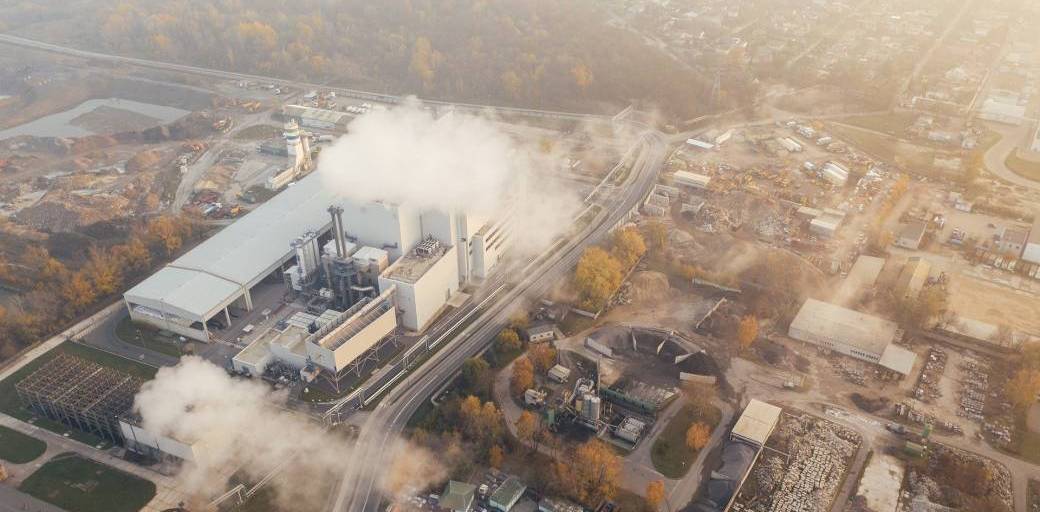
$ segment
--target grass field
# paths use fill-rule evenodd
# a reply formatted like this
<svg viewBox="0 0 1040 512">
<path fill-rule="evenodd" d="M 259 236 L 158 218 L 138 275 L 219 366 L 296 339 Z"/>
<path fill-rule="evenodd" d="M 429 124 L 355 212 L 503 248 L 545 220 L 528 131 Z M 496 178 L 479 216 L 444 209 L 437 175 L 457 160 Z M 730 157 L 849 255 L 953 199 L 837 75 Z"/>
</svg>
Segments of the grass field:
<svg viewBox="0 0 1040 512">
<path fill-rule="evenodd" d="M 175 338 L 161 334 L 159 329 L 133 322 L 127 315 L 117 324 L 115 332 L 117 337 L 123 341 L 156 352 L 176 357 L 182 356 L 180 342 Z"/>
<path fill-rule="evenodd" d="M 1028 179 L 1040 181 L 1040 162 L 1031 161 L 1022 158 L 1018 155 L 1016 150 L 1009 155 L 1006 162 L 1008 168 L 1017 174 Z"/>
<path fill-rule="evenodd" d="M 110 354 L 88 346 L 72 342 L 64 342 L 26 365 L 6 379 L 0 382 L 0 412 L 24 421 L 30 420 L 34 416 L 32 412 L 22 406 L 15 390 L 15 384 L 52 359 L 60 353 L 64 353 L 92 361 L 102 365 L 132 374 L 147 380 L 153 379 L 157 369 L 134 361 Z M 60 434 L 69 433 L 72 438 L 94 447 L 102 441 L 93 436 L 40 417 L 34 424 Z"/>
<path fill-rule="evenodd" d="M 0 459 L 16 464 L 24 464 L 33 461 L 42 455 L 46 450 L 46 443 L 37 439 L 0 425 Z"/>
<path fill-rule="evenodd" d="M 887 137 L 849 126 L 842 126 L 831 124 L 828 128 L 838 138 L 876 158 L 890 164 L 905 168 L 914 173 L 924 175 L 934 175 L 933 163 L 936 151 L 918 147 Z"/>
<path fill-rule="evenodd" d="M 655 469 L 665 476 L 674 479 L 681 478 L 688 470 L 698 452 L 693 450 L 686 444 L 686 432 L 694 422 L 699 421 L 706 423 L 714 430 L 721 417 L 721 412 L 716 408 L 706 417 L 698 417 L 695 408 L 691 405 L 683 405 L 681 410 L 672 418 L 654 442 L 651 451 L 651 458 Z"/>
<path fill-rule="evenodd" d="M 893 113 L 865 116 L 853 116 L 837 119 L 837 121 L 846 124 L 860 127 L 876 131 L 901 138 L 905 137 L 909 128 L 914 124 L 917 114 L 910 112 L 891 112 Z"/>
<path fill-rule="evenodd" d="M 21 491 L 71 512 L 136 512 L 146 505 L 157 493 L 154 483 L 70 453 L 66 453 L 57 456 L 28 477 L 19 487 Z"/>
</svg>

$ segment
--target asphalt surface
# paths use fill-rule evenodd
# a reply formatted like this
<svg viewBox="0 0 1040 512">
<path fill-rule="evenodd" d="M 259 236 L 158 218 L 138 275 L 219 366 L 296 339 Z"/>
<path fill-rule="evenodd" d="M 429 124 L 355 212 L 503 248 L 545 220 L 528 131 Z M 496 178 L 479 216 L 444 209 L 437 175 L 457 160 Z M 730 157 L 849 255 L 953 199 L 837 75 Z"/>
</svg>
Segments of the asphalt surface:
<svg viewBox="0 0 1040 512">
<path fill-rule="evenodd" d="M 0 512 L 63 512 L 65 510 L 37 499 L 12 487 L 4 485 L 0 485 Z"/>
<path fill-rule="evenodd" d="M 512 288 L 498 290 L 498 297 L 467 327 L 447 345 L 390 390 L 363 425 L 354 458 L 365 463 L 353 466 L 343 477 L 335 493 L 331 495 L 327 509 L 333 511 L 376 512 L 380 504 L 379 479 L 390 461 L 385 458 L 390 445 L 416 410 L 459 370 L 464 360 L 485 350 L 502 327 L 506 325 L 515 303 L 524 296 L 540 296 L 565 275 L 577 262 L 586 246 L 598 241 L 625 219 L 629 212 L 636 208 L 656 180 L 657 174 L 667 155 L 667 143 L 657 132 L 646 132 L 643 137 L 644 150 L 640 153 L 626 184 L 616 191 L 621 197 L 614 197 L 612 207 L 606 208 L 577 236 L 550 258 L 521 273 L 519 282 Z"/>
</svg>

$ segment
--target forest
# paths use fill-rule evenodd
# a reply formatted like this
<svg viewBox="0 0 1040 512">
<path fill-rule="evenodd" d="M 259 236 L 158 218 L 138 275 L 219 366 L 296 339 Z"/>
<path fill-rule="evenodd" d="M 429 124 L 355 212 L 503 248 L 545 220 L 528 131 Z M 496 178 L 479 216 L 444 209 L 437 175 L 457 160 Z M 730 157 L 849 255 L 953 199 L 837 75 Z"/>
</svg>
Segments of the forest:
<svg viewBox="0 0 1040 512">
<path fill-rule="evenodd" d="M 1 29 L 34 38 L 121 54 L 397 94 L 415 94 L 424 98 L 612 114 L 634 100 L 646 108 L 658 107 L 685 119 L 704 113 L 711 84 L 702 72 L 680 63 L 644 43 L 639 35 L 610 25 L 603 7 L 590 0 L 521 0 L 506 2 L 483 0 L 304 0 L 288 3 L 272 0 L 126 0 L 119 2 L 72 0 L 70 4 L 42 6 L 19 2 L 0 8 Z M 72 12 L 93 12 L 89 19 L 71 18 Z"/>
</svg>

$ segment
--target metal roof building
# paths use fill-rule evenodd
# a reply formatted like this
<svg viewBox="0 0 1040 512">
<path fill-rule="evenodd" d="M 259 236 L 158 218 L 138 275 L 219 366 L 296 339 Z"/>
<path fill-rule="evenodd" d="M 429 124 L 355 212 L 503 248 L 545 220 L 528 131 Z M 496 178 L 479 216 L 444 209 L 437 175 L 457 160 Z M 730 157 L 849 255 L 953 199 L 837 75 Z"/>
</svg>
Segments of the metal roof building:
<svg viewBox="0 0 1040 512">
<path fill-rule="evenodd" d="M 883 356 L 892 344 L 896 341 L 899 329 L 897 324 L 882 318 L 848 309 L 837 305 L 809 298 L 803 305 L 789 327 L 789 337 L 816 345 L 858 359 L 883 365 Z M 906 368 L 903 363 L 887 369 L 902 373 L 901 369 Z M 889 357 L 886 362 L 893 360 Z"/>
<path fill-rule="evenodd" d="M 756 399 L 751 399 L 732 429 L 731 434 L 734 438 L 746 441 L 758 446 L 763 446 L 766 442 L 778 423 L 782 410 L 778 407 Z"/>
<path fill-rule="evenodd" d="M 1031 263 L 1040 264 L 1040 212 L 1037 212 L 1034 223 L 1031 230 L 1024 249 L 1023 250 L 1022 259 Z"/>
</svg>

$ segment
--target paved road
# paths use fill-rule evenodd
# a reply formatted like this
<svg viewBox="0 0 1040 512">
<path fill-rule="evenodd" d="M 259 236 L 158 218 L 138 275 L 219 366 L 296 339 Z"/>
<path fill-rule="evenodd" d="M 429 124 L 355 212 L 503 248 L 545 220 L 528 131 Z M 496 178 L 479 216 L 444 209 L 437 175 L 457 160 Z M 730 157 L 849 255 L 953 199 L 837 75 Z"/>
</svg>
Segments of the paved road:
<svg viewBox="0 0 1040 512">
<path fill-rule="evenodd" d="M 1028 179 L 1016 173 L 1007 167 L 1006 160 L 1018 146 L 1029 135 L 1031 127 L 1030 123 L 1025 123 L 1021 126 L 1015 127 L 991 123 L 990 128 L 1001 134 L 1002 139 L 991 147 L 984 155 L 984 163 L 987 170 L 995 176 L 1012 184 L 1029 188 L 1040 191 L 1040 182 Z"/>
<path fill-rule="evenodd" d="M 0 42 L 12 45 L 82 58 L 168 71 L 175 71 L 227 80 L 259 82 L 303 89 L 318 89 L 334 91 L 339 95 L 364 100 L 388 103 L 399 103 L 404 97 L 399 96 L 319 84 L 194 66 L 87 51 L 7 34 L 0 34 Z M 473 112 L 493 111 L 501 114 L 581 120 L 594 118 L 609 119 L 610 116 L 590 114 L 462 103 L 423 99 L 423 103 Z"/>
<path fill-rule="evenodd" d="M 114 354 L 155 367 L 174 366 L 179 362 L 179 358 L 149 350 L 142 347 L 124 342 L 116 334 L 116 329 L 120 322 L 129 315 L 124 307 L 103 318 L 95 329 L 80 338 L 84 343 Z"/>
<path fill-rule="evenodd" d="M 37 499 L 18 490 L 9 486 L 0 484 L 0 512 L 63 512 L 65 510 Z"/>
<path fill-rule="evenodd" d="M 386 466 L 386 448 L 417 408 L 456 373 L 465 359 L 479 353 L 488 347 L 495 334 L 506 324 L 515 304 L 524 296 L 537 296 L 545 292 L 576 264 L 584 247 L 602 238 L 616 225 L 624 220 L 629 212 L 639 204 L 656 179 L 657 173 L 665 159 L 667 147 L 661 134 L 648 131 L 642 138 L 645 149 L 638 157 L 625 187 L 620 188 L 612 209 L 601 211 L 597 218 L 577 236 L 546 261 L 535 264 L 533 269 L 519 273 L 520 281 L 511 288 L 503 290 L 497 299 L 482 312 L 478 318 L 447 345 L 392 389 L 367 419 L 359 437 L 357 459 L 365 462 L 350 469 L 343 478 L 329 508 L 335 511 L 375 512 L 379 505 L 378 480 Z"/>
</svg>

